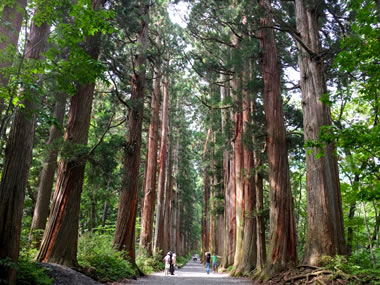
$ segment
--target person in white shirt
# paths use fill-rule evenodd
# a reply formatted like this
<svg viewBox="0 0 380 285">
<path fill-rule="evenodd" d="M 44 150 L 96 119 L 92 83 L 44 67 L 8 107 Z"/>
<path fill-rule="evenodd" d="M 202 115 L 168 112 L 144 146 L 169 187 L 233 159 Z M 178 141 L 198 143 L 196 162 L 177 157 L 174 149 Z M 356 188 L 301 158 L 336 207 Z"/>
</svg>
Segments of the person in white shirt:
<svg viewBox="0 0 380 285">
<path fill-rule="evenodd" d="M 167 252 L 169 253 L 165 256 L 163 260 L 165 264 L 165 275 L 168 275 L 170 266 L 170 260 L 171 258 L 169 252 Z"/>
</svg>

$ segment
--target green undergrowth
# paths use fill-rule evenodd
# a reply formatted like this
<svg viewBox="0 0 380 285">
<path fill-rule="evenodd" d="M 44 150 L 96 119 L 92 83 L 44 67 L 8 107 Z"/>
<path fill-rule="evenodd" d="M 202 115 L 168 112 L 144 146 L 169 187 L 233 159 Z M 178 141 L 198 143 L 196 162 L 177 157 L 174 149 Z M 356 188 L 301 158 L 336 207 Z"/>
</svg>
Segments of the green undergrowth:
<svg viewBox="0 0 380 285">
<path fill-rule="evenodd" d="M 47 273 L 47 269 L 41 267 L 33 258 L 36 254 L 36 250 L 32 249 L 28 249 L 26 250 L 22 250 L 20 253 L 19 259 L 17 263 L 15 263 L 8 259 L 4 259 L 0 260 L 0 266 L 2 266 L 10 268 L 14 268 L 16 271 L 16 283 L 19 285 L 49 285 L 53 284 L 53 279 L 49 277 Z M 0 284 L 7 284 L 6 280 L 0 279 Z"/>
<path fill-rule="evenodd" d="M 153 254 L 153 256 L 148 256 L 148 255 L 144 249 L 140 248 L 135 251 L 139 253 L 136 257 L 136 263 L 139 269 L 146 275 L 148 275 L 154 272 L 160 271 L 164 269 L 164 264 L 161 257 L 162 253 Z"/>
<path fill-rule="evenodd" d="M 97 232 L 82 235 L 79 239 L 78 252 L 78 261 L 80 266 L 84 268 L 84 273 L 101 282 L 114 281 L 126 278 L 131 278 L 137 274 L 132 264 L 123 258 L 123 252 L 112 249 L 113 234 L 106 232 Z"/>
<path fill-rule="evenodd" d="M 337 256 L 333 258 L 329 257 L 325 257 L 322 261 L 326 269 L 336 272 L 336 274 L 349 282 L 349 284 L 380 284 L 380 263 L 377 261 L 380 261 L 380 249 L 375 249 L 372 257 L 367 249 L 354 252 L 351 257 Z"/>
</svg>

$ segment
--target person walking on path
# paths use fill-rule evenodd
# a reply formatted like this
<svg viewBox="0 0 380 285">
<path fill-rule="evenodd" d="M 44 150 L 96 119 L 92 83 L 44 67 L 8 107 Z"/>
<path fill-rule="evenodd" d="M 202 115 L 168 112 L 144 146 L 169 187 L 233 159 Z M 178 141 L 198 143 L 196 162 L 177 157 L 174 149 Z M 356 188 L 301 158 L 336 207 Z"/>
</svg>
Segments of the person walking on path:
<svg viewBox="0 0 380 285">
<path fill-rule="evenodd" d="M 206 271 L 208 275 L 210 271 L 211 253 L 210 252 L 206 252 L 205 254 L 206 258 Z"/>
<path fill-rule="evenodd" d="M 167 252 L 169 253 L 165 256 L 163 260 L 165 264 L 165 275 L 169 275 L 168 274 L 170 267 L 170 263 L 171 261 L 170 252 Z"/>
<path fill-rule="evenodd" d="M 217 265 L 217 258 L 221 258 L 222 257 L 215 254 L 214 252 L 212 256 L 211 255 L 212 264 L 212 268 L 214 273 L 216 273 Z"/>
<path fill-rule="evenodd" d="M 170 271 L 171 275 L 174 275 L 175 268 L 176 262 L 176 253 L 172 253 L 171 256 Z"/>
</svg>

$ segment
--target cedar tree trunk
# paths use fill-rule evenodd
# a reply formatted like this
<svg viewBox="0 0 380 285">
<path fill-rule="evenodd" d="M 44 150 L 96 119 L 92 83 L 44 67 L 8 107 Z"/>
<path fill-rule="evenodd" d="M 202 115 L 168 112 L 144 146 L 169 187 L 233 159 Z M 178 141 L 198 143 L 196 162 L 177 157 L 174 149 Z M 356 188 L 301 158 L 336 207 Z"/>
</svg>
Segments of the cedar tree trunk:
<svg viewBox="0 0 380 285">
<path fill-rule="evenodd" d="M 267 263 L 266 264 L 263 277 L 270 276 L 279 271 L 295 265 L 297 257 L 296 250 L 296 231 L 293 210 L 293 203 L 290 182 L 288 158 L 288 152 L 286 139 L 283 108 L 280 93 L 280 67 L 278 63 L 277 49 L 273 29 L 267 28 L 262 28 L 259 33 L 262 56 L 263 89 L 265 121 L 267 136 L 266 140 L 269 169 L 270 197 L 270 228 Z M 272 17 L 269 13 L 264 17 L 259 18 L 262 26 L 268 26 L 272 25 Z M 259 0 L 259 5 L 267 11 L 270 11 L 270 0 Z"/>
<path fill-rule="evenodd" d="M 24 205 L 25 189 L 27 182 L 32 156 L 32 152 L 34 137 L 36 113 L 38 106 L 39 95 L 31 90 L 25 89 L 19 93 L 26 96 L 22 99 L 23 108 L 17 108 L 6 147 L 0 187 L 0 259 L 8 258 L 13 262 L 17 262 L 19 253 L 22 214 Z M 25 48 L 25 54 L 26 58 L 34 60 L 40 59 L 40 54 L 45 51 L 50 26 L 43 22 L 38 28 L 33 21 L 31 25 L 30 36 Z M 3 265 L 0 268 L 0 279 L 4 279 L 10 284 L 15 284 L 16 273 L 14 268 Z M 23 17 L 17 13 L 15 17 Z M 19 3 L 15 4 L 18 8 Z M 35 78 L 36 82 L 39 79 Z"/>
<path fill-rule="evenodd" d="M 63 265 L 71 267 L 77 266 L 77 250 L 79 219 L 80 201 L 84 177 L 86 159 L 83 155 L 75 158 L 71 158 L 61 159 L 58 168 L 56 186 L 50 211 L 48 222 L 37 258 L 38 261 L 43 262 L 57 263 Z M 68 147 L 76 145 L 87 145 L 93 97 L 95 86 L 95 82 L 90 82 L 79 87 L 75 96 L 71 97 L 67 124 L 64 136 L 64 142 Z M 86 39 L 85 46 L 86 52 L 92 59 L 97 60 L 100 52 L 100 33 L 94 36 Z M 95 11 L 99 9 L 104 5 L 104 0 L 92 0 L 92 7 Z"/>
<path fill-rule="evenodd" d="M 46 224 L 47 218 L 49 214 L 49 208 L 52 189 L 54 181 L 54 176 L 57 166 L 57 160 L 59 145 L 59 140 L 63 137 L 63 133 L 61 130 L 63 123 L 65 113 L 66 101 L 67 95 L 57 93 L 55 97 L 55 107 L 53 116 L 60 127 L 57 127 L 54 123 L 51 127 L 49 137 L 47 144 L 49 151 L 44 161 L 42 170 L 41 172 L 40 181 L 37 193 L 37 199 L 34 211 L 31 228 L 30 237 L 30 241 L 33 247 L 39 247 Z"/>
<path fill-rule="evenodd" d="M 164 240 L 164 232 L 165 230 L 164 225 L 165 195 L 166 163 L 167 141 L 168 115 L 168 84 L 167 79 L 165 76 L 162 83 L 163 87 L 163 94 L 162 116 L 161 129 L 161 138 L 159 160 L 158 186 L 157 209 L 155 236 L 154 250 L 157 254 L 161 250 L 163 250 Z"/>
<path fill-rule="evenodd" d="M 128 257 L 132 263 L 135 263 L 135 230 L 137 206 L 138 177 L 140 164 L 140 156 L 142 133 L 143 108 L 145 84 L 145 72 L 146 54 L 148 34 L 148 22 L 149 5 L 144 2 L 141 5 L 141 20 L 139 26 L 139 31 L 137 37 L 137 43 L 139 46 L 139 52 L 135 57 L 134 65 L 136 68 L 132 76 L 131 89 L 131 102 L 133 107 L 129 110 L 128 117 L 128 126 L 127 145 L 124 152 L 122 187 L 120 197 L 114 241 L 114 247 L 118 250 L 126 251 Z"/>
<path fill-rule="evenodd" d="M 313 153 L 306 154 L 306 176 L 308 227 L 303 263 L 310 265 L 318 265 L 322 256 L 332 256 L 346 253 L 346 245 L 344 231 L 342 207 L 337 160 L 335 153 L 335 147 L 332 143 L 323 148 L 323 155 L 320 159 L 316 157 L 318 149 L 313 147 Z M 323 95 L 327 93 L 323 63 L 320 57 L 321 47 L 319 36 L 318 13 L 314 12 L 319 1 L 313 0 L 306 2 L 302 0 L 295 0 L 297 30 L 303 44 L 298 43 L 300 53 L 298 62 L 300 67 L 301 81 L 304 134 L 304 138 L 306 142 L 310 140 L 316 141 L 323 126 L 331 126 L 331 121 L 330 107 L 321 101 Z"/>
<path fill-rule="evenodd" d="M 151 121 L 149 126 L 148 145 L 147 164 L 145 176 L 144 192 L 144 196 L 141 223 L 140 246 L 146 250 L 148 255 L 152 255 L 153 229 L 154 215 L 155 203 L 156 181 L 157 156 L 158 134 L 159 117 L 160 97 L 160 82 L 161 78 L 160 76 L 161 70 L 157 68 L 154 73 L 154 87 L 152 96 L 151 107 L 152 108 Z"/>
</svg>

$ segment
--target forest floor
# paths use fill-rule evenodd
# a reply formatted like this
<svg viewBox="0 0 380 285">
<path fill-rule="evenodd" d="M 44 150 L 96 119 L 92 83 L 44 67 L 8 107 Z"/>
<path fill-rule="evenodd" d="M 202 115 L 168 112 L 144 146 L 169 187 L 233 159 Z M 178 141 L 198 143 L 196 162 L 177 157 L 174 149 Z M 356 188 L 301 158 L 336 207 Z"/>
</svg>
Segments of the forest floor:
<svg viewBox="0 0 380 285">
<path fill-rule="evenodd" d="M 119 282 L 111 283 L 112 285 L 133 284 L 142 284 L 163 285 L 178 284 L 182 285 L 193 284 L 201 285 L 205 284 L 209 285 L 216 284 L 229 284 L 250 285 L 254 284 L 250 279 L 244 278 L 233 278 L 224 273 L 213 273 L 207 274 L 205 269 L 203 265 L 199 262 L 195 262 L 191 260 L 184 266 L 180 269 L 176 270 L 174 276 L 171 275 L 165 276 L 164 272 L 157 272 L 145 277 L 139 278 L 136 280 L 127 280 Z"/>
</svg>

